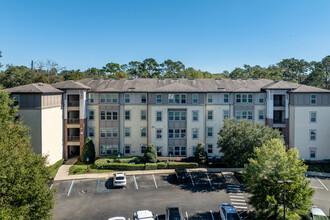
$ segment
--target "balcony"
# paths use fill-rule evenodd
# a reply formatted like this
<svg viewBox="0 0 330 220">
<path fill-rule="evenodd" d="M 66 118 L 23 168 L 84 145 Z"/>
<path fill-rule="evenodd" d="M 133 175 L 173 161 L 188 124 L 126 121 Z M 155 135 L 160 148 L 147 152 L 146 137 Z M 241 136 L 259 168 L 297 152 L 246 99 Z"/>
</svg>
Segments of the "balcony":
<svg viewBox="0 0 330 220">
<path fill-rule="evenodd" d="M 79 101 L 68 101 L 68 106 L 71 107 L 78 107 L 79 105 Z"/>
<path fill-rule="evenodd" d="M 283 118 L 274 118 L 273 123 L 274 124 L 285 124 L 285 119 Z"/>
<path fill-rule="evenodd" d="M 68 136 L 68 143 L 69 141 L 74 142 L 79 142 L 80 140 L 80 136 Z"/>
<path fill-rule="evenodd" d="M 80 124 L 80 119 L 78 118 L 70 118 L 67 120 L 68 124 Z"/>
<path fill-rule="evenodd" d="M 78 107 L 79 105 L 79 95 L 68 95 L 68 107 Z"/>
<path fill-rule="evenodd" d="M 274 95 L 274 107 L 284 107 L 285 105 L 285 99 L 284 95 Z"/>
</svg>

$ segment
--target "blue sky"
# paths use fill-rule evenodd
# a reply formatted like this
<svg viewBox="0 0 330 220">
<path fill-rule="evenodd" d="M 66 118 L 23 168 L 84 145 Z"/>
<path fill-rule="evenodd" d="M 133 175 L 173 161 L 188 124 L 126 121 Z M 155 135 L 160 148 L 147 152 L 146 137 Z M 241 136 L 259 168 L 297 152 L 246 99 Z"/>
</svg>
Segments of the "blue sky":
<svg viewBox="0 0 330 220">
<path fill-rule="evenodd" d="M 84 70 L 90 67 L 100 68 L 110 61 L 123 64 L 133 60 L 142 61 L 146 58 L 154 58 L 160 63 L 166 59 L 181 60 L 187 67 L 191 66 L 195 68 L 214 73 L 241 67 L 245 64 L 266 66 L 277 63 L 284 58 L 289 58 L 293 57 L 309 61 L 314 60 L 320 60 L 330 53 L 330 0 L 309 1 L 301 0 L 240 0 L 198 0 L 88 0 L 0 0 L 0 50 L 3 56 L 0 60 L 1 64 L 30 65 L 31 60 L 42 61 L 49 59 L 68 69 L 79 69 Z"/>
</svg>

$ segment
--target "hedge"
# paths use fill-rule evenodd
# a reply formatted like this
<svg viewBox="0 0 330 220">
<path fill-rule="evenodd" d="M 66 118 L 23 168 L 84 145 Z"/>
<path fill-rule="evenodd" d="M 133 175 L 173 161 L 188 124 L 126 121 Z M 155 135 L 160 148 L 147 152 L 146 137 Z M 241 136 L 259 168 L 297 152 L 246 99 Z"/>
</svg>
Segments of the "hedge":
<svg viewBox="0 0 330 220">
<path fill-rule="evenodd" d="M 146 163 L 145 166 L 145 170 L 153 170 L 157 169 L 157 163 Z"/>
<path fill-rule="evenodd" d="M 185 168 L 198 168 L 198 163 L 193 163 L 192 161 L 192 163 L 176 162 L 169 162 L 168 167 L 170 169 Z"/>
<path fill-rule="evenodd" d="M 61 159 L 55 163 L 47 168 L 49 173 L 50 173 L 50 178 L 55 178 L 56 175 L 59 168 L 63 163 L 64 161 L 64 159 Z"/>
<path fill-rule="evenodd" d="M 164 162 L 158 162 L 157 165 L 157 169 L 166 169 L 167 168 L 167 164 Z"/>
<path fill-rule="evenodd" d="M 98 162 L 100 163 L 95 163 L 97 169 L 101 169 L 118 170 L 143 170 L 145 169 L 145 165 L 143 164 L 138 164 L 120 163 L 102 163 Z"/>
</svg>

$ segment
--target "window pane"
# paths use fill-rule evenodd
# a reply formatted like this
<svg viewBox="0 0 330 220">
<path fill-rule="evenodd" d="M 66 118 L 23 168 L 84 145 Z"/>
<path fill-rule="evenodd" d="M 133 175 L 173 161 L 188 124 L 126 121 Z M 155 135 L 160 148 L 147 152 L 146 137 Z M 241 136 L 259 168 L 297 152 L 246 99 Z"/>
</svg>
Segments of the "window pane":
<svg viewBox="0 0 330 220">
<path fill-rule="evenodd" d="M 114 138 L 118 137 L 118 128 L 113 128 L 113 136 Z"/>
<path fill-rule="evenodd" d="M 113 120 L 117 120 L 118 118 L 118 112 L 115 111 L 111 114 L 113 114 Z"/>
<path fill-rule="evenodd" d="M 174 120 L 174 112 L 171 111 L 167 114 L 169 114 L 169 120 L 172 121 Z"/>
<path fill-rule="evenodd" d="M 131 131 L 129 130 L 132 130 L 128 127 L 126 127 L 125 130 L 125 137 L 130 137 Z"/>
<path fill-rule="evenodd" d="M 157 112 L 156 115 L 157 113 L 156 120 L 157 121 L 162 121 L 162 112 Z"/>
<path fill-rule="evenodd" d="M 241 95 L 240 94 L 236 94 L 236 102 L 239 103 L 241 102 Z"/>
<path fill-rule="evenodd" d="M 107 128 L 105 129 L 106 131 L 106 137 L 111 137 L 111 128 Z"/>
<path fill-rule="evenodd" d="M 193 94 L 192 97 L 193 101 L 192 99 L 193 104 L 198 104 L 198 94 Z"/>
<path fill-rule="evenodd" d="M 186 136 L 186 129 L 181 129 L 181 138 L 185 138 Z"/>
<path fill-rule="evenodd" d="M 175 103 L 180 103 L 180 95 L 179 94 L 175 94 Z"/>
<path fill-rule="evenodd" d="M 175 119 L 176 121 L 180 120 L 180 112 L 175 112 Z"/>
<path fill-rule="evenodd" d="M 186 112 L 181 112 L 181 120 L 184 121 L 186 120 Z"/>
<path fill-rule="evenodd" d="M 183 94 L 181 96 L 181 103 L 186 103 L 186 96 L 187 95 Z"/>
<path fill-rule="evenodd" d="M 157 104 L 161 104 L 162 102 L 162 94 L 157 94 L 156 97 L 156 102 Z"/>
<path fill-rule="evenodd" d="M 224 103 L 229 103 L 229 94 L 224 94 Z"/>
<path fill-rule="evenodd" d="M 169 129 L 168 133 L 169 137 L 170 138 L 174 138 L 174 130 L 173 129 Z"/>
<path fill-rule="evenodd" d="M 109 111 L 106 112 L 107 118 L 107 120 L 111 120 L 111 112 Z"/>
<path fill-rule="evenodd" d="M 105 120 L 105 111 L 101 111 L 100 115 L 100 119 L 103 120 Z"/>
<path fill-rule="evenodd" d="M 130 154 L 130 145 L 125 145 L 125 154 Z"/>
<path fill-rule="evenodd" d="M 125 120 L 130 120 L 130 111 L 125 111 Z"/>
</svg>

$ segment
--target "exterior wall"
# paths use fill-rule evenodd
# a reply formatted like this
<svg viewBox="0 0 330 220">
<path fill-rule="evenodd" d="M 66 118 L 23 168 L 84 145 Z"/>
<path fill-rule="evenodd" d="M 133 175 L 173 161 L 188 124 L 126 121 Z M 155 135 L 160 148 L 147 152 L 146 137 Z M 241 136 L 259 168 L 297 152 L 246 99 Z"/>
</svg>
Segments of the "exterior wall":
<svg viewBox="0 0 330 220">
<path fill-rule="evenodd" d="M 330 129 L 330 119 L 329 114 L 330 110 L 330 106 L 326 107 L 320 106 L 315 106 L 303 107 L 291 106 L 291 113 L 294 113 L 294 117 L 289 121 L 294 123 L 290 125 L 295 128 L 290 129 L 290 135 L 295 140 L 290 142 L 294 147 L 298 149 L 300 154 L 300 158 L 307 159 L 311 159 L 309 151 L 310 147 L 316 147 L 316 156 L 315 160 L 321 160 L 330 158 L 330 147 L 329 143 Z M 316 140 L 311 142 L 309 133 L 311 128 L 316 130 Z M 310 112 L 317 112 L 317 118 L 315 123 L 310 123 Z"/>
<path fill-rule="evenodd" d="M 41 134 L 42 134 L 41 140 L 42 144 L 42 155 L 48 155 L 48 159 L 49 165 L 51 165 L 63 158 L 63 124 L 62 115 L 63 115 L 61 106 L 57 107 L 43 109 L 41 113 L 42 119 L 42 130 Z"/>
<path fill-rule="evenodd" d="M 32 109 L 41 108 L 42 104 L 41 103 L 41 95 L 39 94 L 18 94 L 20 97 L 20 102 L 19 107 L 21 109 Z M 11 94 L 10 96 L 14 95 L 15 94 Z"/>
<path fill-rule="evenodd" d="M 25 109 L 19 109 L 18 113 L 22 120 L 24 125 L 28 126 L 29 128 L 29 133 L 31 136 L 31 145 L 34 152 L 38 154 L 42 154 L 42 128 L 41 109 L 33 109 L 29 110 Z M 61 117 L 59 120 L 62 121 Z"/>
<path fill-rule="evenodd" d="M 99 139 L 100 137 L 100 114 L 99 105 L 88 105 L 87 110 L 87 131 L 88 133 L 89 132 L 88 129 L 90 127 L 94 128 L 94 137 L 91 137 L 93 141 L 95 148 L 95 152 L 98 157 L 100 156 L 100 147 L 99 149 L 100 143 Z M 93 110 L 94 112 L 94 120 L 89 120 L 88 114 L 89 111 Z M 89 136 L 89 134 L 87 133 L 87 136 Z"/>
<path fill-rule="evenodd" d="M 147 105 L 127 105 L 127 104 L 123 106 L 123 110 L 121 120 L 124 129 L 126 127 L 131 127 L 131 137 L 123 137 L 123 144 L 130 144 L 131 146 L 131 154 L 134 155 L 142 155 L 141 153 L 141 149 L 140 145 L 143 144 L 147 144 L 148 138 L 148 137 L 141 137 L 141 127 L 146 127 L 147 129 L 148 124 L 148 120 L 140 120 L 140 114 L 141 110 L 146 110 L 147 112 Z M 130 111 L 131 120 L 125 120 L 125 111 Z M 148 132 L 147 131 L 147 136 L 148 136 Z M 132 96 L 131 99 L 132 101 Z M 148 111 L 147 114 L 148 116 Z"/>
<path fill-rule="evenodd" d="M 62 101 L 62 95 L 60 94 L 58 95 L 43 95 L 41 98 L 41 104 L 42 108 L 52 107 L 56 106 L 60 106 Z"/>
<path fill-rule="evenodd" d="M 319 106 L 329 106 L 330 104 L 330 94 L 328 93 L 291 93 L 290 96 L 290 103 L 296 106 L 310 106 L 310 95 L 312 94 L 316 94 L 317 99 L 316 100 L 316 105 Z"/>
<path fill-rule="evenodd" d="M 198 143 L 202 142 L 205 143 L 205 123 L 206 125 L 205 118 L 205 113 L 204 106 L 192 106 L 187 108 L 187 156 L 192 156 L 193 154 L 193 147 L 196 147 Z M 192 129 L 194 128 L 198 128 L 199 130 L 199 132 L 198 139 L 193 139 L 192 136 Z M 194 111 L 199 111 L 199 120 L 197 121 L 192 121 L 192 112 Z"/>
<path fill-rule="evenodd" d="M 254 123 L 260 123 L 265 124 L 266 122 L 266 106 L 264 105 L 255 105 L 254 108 L 254 116 L 253 114 L 254 119 Z M 263 111 L 264 113 L 264 119 L 262 120 L 259 119 L 259 110 Z"/>
</svg>

